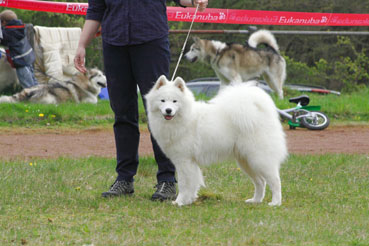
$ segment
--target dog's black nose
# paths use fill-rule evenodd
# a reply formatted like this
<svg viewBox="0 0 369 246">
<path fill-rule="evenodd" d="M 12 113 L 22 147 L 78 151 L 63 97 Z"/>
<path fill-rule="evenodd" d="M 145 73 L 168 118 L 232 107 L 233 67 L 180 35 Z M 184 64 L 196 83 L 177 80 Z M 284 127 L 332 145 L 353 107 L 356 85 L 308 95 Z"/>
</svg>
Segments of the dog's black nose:
<svg viewBox="0 0 369 246">
<path fill-rule="evenodd" d="M 169 116 L 170 115 L 172 111 L 172 109 L 168 108 L 167 107 L 166 112 Z"/>
</svg>

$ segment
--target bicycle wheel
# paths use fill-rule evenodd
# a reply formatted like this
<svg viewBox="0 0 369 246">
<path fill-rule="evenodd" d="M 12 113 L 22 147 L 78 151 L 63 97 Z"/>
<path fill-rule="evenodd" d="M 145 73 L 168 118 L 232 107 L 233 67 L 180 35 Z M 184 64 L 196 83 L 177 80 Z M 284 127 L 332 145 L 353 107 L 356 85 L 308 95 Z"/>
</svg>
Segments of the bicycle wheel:
<svg viewBox="0 0 369 246">
<path fill-rule="evenodd" d="M 324 113 L 316 111 L 311 111 L 310 114 L 305 117 L 301 117 L 300 121 L 302 125 L 303 126 L 311 130 L 322 130 L 328 127 L 330 122 L 329 118 Z"/>
</svg>

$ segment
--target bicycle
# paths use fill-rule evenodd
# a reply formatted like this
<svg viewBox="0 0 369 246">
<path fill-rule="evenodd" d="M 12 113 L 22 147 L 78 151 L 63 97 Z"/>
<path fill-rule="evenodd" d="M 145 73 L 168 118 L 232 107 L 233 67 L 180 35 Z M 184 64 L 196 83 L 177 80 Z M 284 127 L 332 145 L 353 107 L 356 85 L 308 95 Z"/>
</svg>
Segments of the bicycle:
<svg viewBox="0 0 369 246">
<path fill-rule="evenodd" d="M 306 106 L 310 103 L 310 98 L 306 95 L 302 95 L 302 96 L 291 98 L 290 97 L 289 102 L 298 104 L 295 108 L 282 109 L 278 109 L 279 114 L 284 118 L 288 120 L 288 122 L 290 129 L 296 129 L 296 127 L 300 127 L 305 128 L 312 130 L 322 130 L 328 127 L 330 123 L 328 116 L 321 112 L 320 113 L 321 107 L 319 106 Z"/>
</svg>

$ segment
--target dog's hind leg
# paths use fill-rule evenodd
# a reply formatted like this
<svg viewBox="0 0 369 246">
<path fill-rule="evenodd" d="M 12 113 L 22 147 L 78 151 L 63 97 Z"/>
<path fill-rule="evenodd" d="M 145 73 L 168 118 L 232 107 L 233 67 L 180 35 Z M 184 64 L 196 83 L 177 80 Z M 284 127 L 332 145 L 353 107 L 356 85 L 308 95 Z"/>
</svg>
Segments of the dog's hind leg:
<svg viewBox="0 0 369 246">
<path fill-rule="evenodd" d="M 265 189 L 266 183 L 263 177 L 259 175 L 251 169 L 246 160 L 239 159 L 237 162 L 240 168 L 245 172 L 246 172 L 251 179 L 254 184 L 255 189 L 253 198 L 249 199 L 248 199 L 244 202 L 248 203 L 261 203 L 263 200 L 265 193 Z"/>
<path fill-rule="evenodd" d="M 198 165 L 194 163 L 182 161 L 183 162 L 178 162 L 172 161 L 175 163 L 182 163 L 179 165 L 175 165 L 178 176 L 178 188 L 179 192 L 177 197 L 173 204 L 180 206 L 187 205 L 192 203 L 198 198 L 197 194 L 201 186 L 205 186 L 202 173 Z"/>
<path fill-rule="evenodd" d="M 286 77 L 286 63 L 283 57 L 279 57 L 278 59 L 272 59 L 276 62 L 272 62 L 269 68 L 266 72 L 270 80 L 269 82 L 275 86 L 275 90 L 278 94 L 278 95 L 282 100 L 283 96 L 283 87 Z"/>
<path fill-rule="evenodd" d="M 267 181 L 267 182 L 270 187 L 272 191 L 272 201 L 267 205 L 274 206 L 280 206 L 282 202 L 281 188 L 281 184 L 279 176 L 275 176 L 273 177 L 269 177 Z"/>
<path fill-rule="evenodd" d="M 255 189 L 253 198 L 249 199 L 248 199 L 244 202 L 249 203 L 261 203 L 263 200 L 265 195 L 265 191 L 266 183 L 264 179 L 260 176 L 256 175 L 254 176 L 250 176 L 254 184 Z"/>
<path fill-rule="evenodd" d="M 275 91 L 280 99 L 283 99 L 283 81 L 277 76 L 271 72 L 269 71 L 268 71 L 263 74 L 263 76 L 264 78 L 273 91 Z"/>
<path fill-rule="evenodd" d="M 279 173 L 278 167 L 277 169 L 275 165 L 275 168 L 271 167 L 271 168 L 267 170 L 263 170 L 263 172 L 262 174 L 266 182 L 269 186 L 272 192 L 272 201 L 267 205 L 273 206 L 277 206 L 281 205 L 282 200 L 281 187 L 281 183 Z"/>
</svg>

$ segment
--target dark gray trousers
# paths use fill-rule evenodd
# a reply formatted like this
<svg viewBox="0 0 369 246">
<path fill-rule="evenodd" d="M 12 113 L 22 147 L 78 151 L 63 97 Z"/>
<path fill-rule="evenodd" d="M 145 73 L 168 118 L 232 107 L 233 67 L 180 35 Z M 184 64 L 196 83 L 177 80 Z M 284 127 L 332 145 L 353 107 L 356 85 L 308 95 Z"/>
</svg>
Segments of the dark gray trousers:
<svg viewBox="0 0 369 246">
<path fill-rule="evenodd" d="M 121 46 L 114 46 L 104 43 L 103 48 L 105 71 L 107 79 L 109 96 L 111 107 L 115 115 L 114 129 L 117 159 L 117 163 L 116 170 L 118 174 L 117 180 L 125 180 L 131 182 L 137 172 L 139 160 L 138 153 L 139 141 L 140 137 L 138 119 L 138 102 L 137 85 L 142 96 L 148 93 L 151 88 L 159 77 L 164 74 L 168 77 L 169 73 L 170 54 L 168 37 L 139 45 Z M 157 182 L 166 181 L 175 182 L 175 167 L 162 151 L 151 135 L 151 138 L 155 158 L 158 165 Z M 146 104 L 144 99 L 145 110 Z"/>
</svg>

